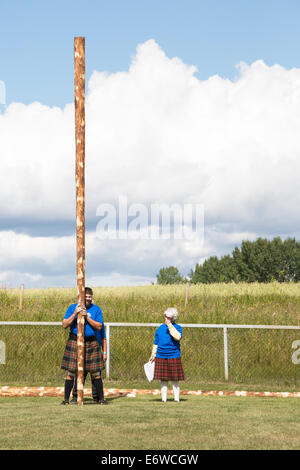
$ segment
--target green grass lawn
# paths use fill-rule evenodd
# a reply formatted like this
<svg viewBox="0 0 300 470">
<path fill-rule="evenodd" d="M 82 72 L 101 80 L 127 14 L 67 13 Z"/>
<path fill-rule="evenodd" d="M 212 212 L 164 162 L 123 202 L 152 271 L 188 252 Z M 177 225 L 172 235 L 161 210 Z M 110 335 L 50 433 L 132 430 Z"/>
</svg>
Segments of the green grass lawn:
<svg viewBox="0 0 300 470">
<path fill-rule="evenodd" d="M 60 406 L 61 398 L 46 397 L 42 398 L 8 398 L 0 397 L 0 449 L 52 450 L 57 449 L 122 450 L 148 450 L 257 449 L 300 449 L 300 401 L 296 398 L 204 397 L 181 396 L 181 403 L 174 403 L 171 395 L 166 403 L 162 403 L 159 397 L 139 396 L 135 398 L 121 397 L 108 399 L 110 405 L 105 407 L 94 404 L 91 399 L 86 397 L 84 406 L 80 407 L 75 405 Z"/>
</svg>

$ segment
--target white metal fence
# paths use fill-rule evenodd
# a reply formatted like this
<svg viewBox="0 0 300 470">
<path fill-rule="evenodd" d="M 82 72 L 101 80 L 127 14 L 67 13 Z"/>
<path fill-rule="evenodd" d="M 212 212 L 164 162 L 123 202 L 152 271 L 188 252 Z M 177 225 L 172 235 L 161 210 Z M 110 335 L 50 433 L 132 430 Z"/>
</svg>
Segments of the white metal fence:
<svg viewBox="0 0 300 470">
<path fill-rule="evenodd" d="M 300 326 L 266 325 L 208 324 L 181 324 L 183 331 L 182 349 L 185 360 L 184 364 L 190 376 L 201 376 L 206 370 L 215 368 L 215 372 L 210 377 L 226 381 L 230 380 L 234 381 L 256 375 L 255 381 L 269 377 L 275 379 L 285 380 L 289 379 L 293 384 L 300 384 L 300 342 Z M 55 356 L 55 368 L 59 369 L 59 360 L 69 330 L 63 330 L 61 322 L 24 322 L 2 321 L 0 325 L 0 381 L 15 380 L 10 371 L 13 367 L 18 374 L 18 380 L 27 380 L 27 375 L 31 373 L 29 365 L 30 361 L 34 363 L 40 360 L 34 372 L 38 378 L 38 370 L 42 381 L 46 362 L 51 362 L 51 358 Z M 116 323 L 106 322 L 105 326 L 108 352 L 106 366 L 106 378 L 110 378 L 116 369 L 118 378 L 125 377 L 128 372 L 128 363 L 132 363 L 138 355 L 136 370 L 142 370 L 142 364 L 149 359 L 153 342 L 155 329 L 161 324 L 155 323 Z M 1 374 L 1 368 L 6 365 L 6 374 Z M 140 331 L 148 327 L 147 334 Z M 192 331 L 200 333 L 195 335 L 191 334 Z M 61 327 L 52 331 L 54 327 Z M 215 334 L 208 334 L 209 330 Z M 231 378 L 229 372 L 233 370 Z M 195 365 L 193 369 L 191 363 Z"/>
<path fill-rule="evenodd" d="M 229 365 L 228 342 L 228 329 L 262 329 L 271 330 L 300 330 L 300 326 L 291 326 L 269 325 L 247 325 L 225 324 L 181 324 L 182 328 L 217 328 L 223 330 L 224 362 L 224 377 L 227 382 L 228 380 Z M 108 353 L 108 357 L 106 367 L 106 371 L 107 377 L 109 377 L 110 363 L 110 327 L 116 326 L 123 327 L 157 327 L 161 325 L 158 323 L 106 323 L 106 330 Z"/>
</svg>

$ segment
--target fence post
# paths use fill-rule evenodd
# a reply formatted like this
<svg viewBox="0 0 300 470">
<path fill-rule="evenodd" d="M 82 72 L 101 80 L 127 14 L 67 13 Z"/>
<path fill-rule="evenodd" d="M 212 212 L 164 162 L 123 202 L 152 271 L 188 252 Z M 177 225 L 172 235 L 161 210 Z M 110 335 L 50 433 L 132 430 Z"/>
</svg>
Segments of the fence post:
<svg viewBox="0 0 300 470">
<path fill-rule="evenodd" d="M 185 308 L 188 303 L 189 299 L 189 290 L 190 286 L 189 281 L 186 285 L 186 289 L 185 302 Z"/>
<path fill-rule="evenodd" d="M 106 330 L 107 348 L 107 353 L 106 370 L 106 378 L 109 378 L 110 368 L 110 325 L 106 325 Z"/>
<path fill-rule="evenodd" d="M 20 288 L 20 297 L 19 306 L 19 310 L 22 311 L 23 305 L 23 300 L 24 288 L 24 284 L 22 284 Z"/>
<path fill-rule="evenodd" d="M 0 341 L 0 364 L 6 364 L 6 346 L 4 342 L 2 341 Z"/>
<path fill-rule="evenodd" d="M 225 381 L 228 381 L 228 342 L 227 327 L 224 327 L 223 331 L 224 335 L 224 369 Z"/>
</svg>

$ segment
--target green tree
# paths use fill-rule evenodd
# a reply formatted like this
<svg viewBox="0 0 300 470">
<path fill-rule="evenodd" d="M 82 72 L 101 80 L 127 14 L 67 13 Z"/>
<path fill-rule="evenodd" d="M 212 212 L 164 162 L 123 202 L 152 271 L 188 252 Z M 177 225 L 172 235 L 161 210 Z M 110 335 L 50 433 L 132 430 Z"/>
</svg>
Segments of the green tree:
<svg viewBox="0 0 300 470">
<path fill-rule="evenodd" d="M 289 238 L 282 242 L 280 237 L 276 237 L 271 241 L 260 238 L 252 242 L 243 240 L 240 251 L 237 247 L 233 252 L 233 258 L 239 273 L 240 280 L 248 282 L 269 282 L 273 280 L 281 282 L 299 281 L 300 267 L 300 243 L 293 239 Z"/>
<path fill-rule="evenodd" d="M 173 266 L 168 266 L 170 267 L 162 268 L 160 269 L 158 274 L 156 275 L 157 279 L 157 283 L 162 285 L 171 284 L 175 284 L 182 283 L 186 282 L 185 278 L 182 276 L 177 268 Z"/>
<path fill-rule="evenodd" d="M 281 282 L 300 282 L 300 243 L 294 239 L 290 238 L 282 241 L 280 237 L 275 237 L 272 241 L 260 237 L 255 241 L 242 241 L 240 248 L 235 247 L 231 255 L 222 256 L 219 260 L 215 255 L 209 258 L 201 265 L 197 263 L 195 269 L 190 272 L 191 283 L 235 282 L 243 281 L 246 282 L 270 282 L 274 280 Z"/>
<path fill-rule="evenodd" d="M 191 271 L 190 276 L 192 283 L 203 283 L 224 282 L 239 281 L 238 272 L 236 268 L 235 264 L 231 256 L 227 255 L 221 258 L 220 260 L 216 257 L 211 257 L 204 261 L 203 265 L 197 264 L 194 271 Z"/>
</svg>

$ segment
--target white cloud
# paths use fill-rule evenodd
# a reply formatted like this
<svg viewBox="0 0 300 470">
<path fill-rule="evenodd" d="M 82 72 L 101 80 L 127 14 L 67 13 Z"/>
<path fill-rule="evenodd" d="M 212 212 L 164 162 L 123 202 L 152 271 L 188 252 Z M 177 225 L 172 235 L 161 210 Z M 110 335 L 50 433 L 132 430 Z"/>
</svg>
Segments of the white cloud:
<svg viewBox="0 0 300 470">
<path fill-rule="evenodd" d="M 36 274 L 34 275 L 30 273 L 25 272 L 13 271 L 2 271 L 0 274 L 0 283 L 1 287 L 7 287 L 5 288 L 15 287 L 17 286 L 25 283 L 27 286 L 27 283 L 31 284 L 35 284 L 42 280 L 43 276 L 40 274 Z"/>
<path fill-rule="evenodd" d="M 124 268 L 123 275 L 150 278 L 150 250 L 154 250 L 152 276 L 156 274 L 155 258 L 160 253 L 162 263 L 193 267 L 197 261 L 239 242 L 246 236 L 289 234 L 299 232 L 299 207 L 298 176 L 300 168 L 300 142 L 298 137 L 300 100 L 300 69 L 287 70 L 279 65 L 269 67 L 262 61 L 238 65 L 236 78 L 233 82 L 215 75 L 202 82 L 195 76 L 196 68 L 186 65 L 178 58 L 169 59 L 153 39 L 139 45 L 128 71 L 111 74 L 94 71 L 89 80 L 86 103 L 86 217 L 97 224 L 96 209 L 100 203 L 116 203 L 120 194 L 127 195 L 130 203 L 204 203 L 206 227 L 206 244 L 201 247 L 189 243 L 151 242 L 101 242 L 89 234 L 91 256 L 112 273 L 120 273 Z M 23 263 L 33 276 L 43 271 L 69 273 L 74 263 L 74 238 L 60 233 L 56 237 L 32 237 L 6 231 L 8 226 L 13 231 L 16 220 L 23 220 L 24 227 L 40 221 L 71 221 L 75 219 L 74 144 L 74 108 L 70 103 L 63 110 L 34 103 L 27 106 L 14 102 L 0 116 L 0 211 L 7 224 L 1 235 L 2 245 L 0 256 L 3 270 L 10 272 Z"/>
<path fill-rule="evenodd" d="M 9 266 L 10 268 L 15 265 L 33 264 L 38 263 L 49 267 L 54 266 L 58 267 L 61 263 L 68 262 L 71 260 L 75 251 L 75 241 L 74 237 L 33 237 L 23 234 L 18 234 L 12 231 L 4 231 L 0 233 L 0 262 L 2 266 Z"/>
<path fill-rule="evenodd" d="M 57 108 L 50 108 L 36 102 L 26 106 L 20 103 L 14 103 L 9 106 L 4 114 L 0 116 L 0 150 L 2 169 L 0 176 L 1 196 L 0 208 L 2 217 L 26 218 L 30 224 L 30 220 L 64 219 L 69 217 L 74 207 L 73 189 L 74 179 L 74 151 L 73 106 L 67 105 L 64 110 Z"/>
<path fill-rule="evenodd" d="M 177 240 L 147 240 L 145 246 L 145 240 L 99 240 L 95 232 L 86 232 L 86 279 L 95 286 L 96 281 L 104 285 L 120 284 L 129 283 L 145 284 L 155 280 L 155 276 L 162 265 L 176 264 L 181 268 L 188 269 L 193 262 L 194 258 L 204 253 L 199 243 L 198 249 L 193 242 Z M 17 285 L 24 275 L 29 283 L 39 285 L 47 280 L 48 284 L 55 285 L 55 280 L 63 283 L 63 276 L 66 275 L 64 284 L 76 284 L 76 245 L 75 236 L 55 237 L 34 237 L 22 234 L 17 234 L 12 231 L 2 231 L 0 235 L 0 263 L 3 271 L 0 281 L 11 283 L 14 277 Z M 31 273 L 31 278 L 25 273 Z"/>
<path fill-rule="evenodd" d="M 108 276 L 87 276 L 86 281 L 86 285 L 93 286 L 101 286 L 105 287 L 118 286 L 130 286 L 132 285 L 137 286 L 150 284 L 156 281 L 156 277 L 150 277 L 138 275 L 134 276 L 135 275 L 123 275 L 119 273 L 115 272 L 111 272 Z"/>
</svg>

